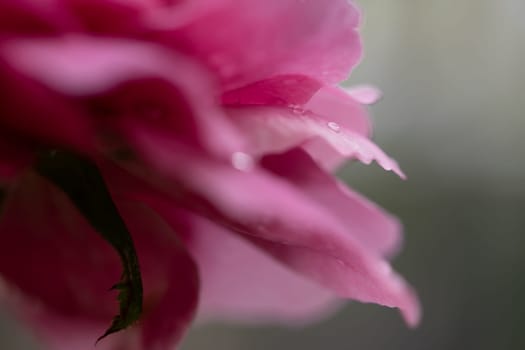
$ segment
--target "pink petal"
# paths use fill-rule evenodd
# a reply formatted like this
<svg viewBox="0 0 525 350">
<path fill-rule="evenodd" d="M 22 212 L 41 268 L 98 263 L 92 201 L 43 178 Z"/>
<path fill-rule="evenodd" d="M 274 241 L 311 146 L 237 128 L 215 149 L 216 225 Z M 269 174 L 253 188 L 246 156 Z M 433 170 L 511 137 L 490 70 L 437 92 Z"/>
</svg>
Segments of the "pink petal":
<svg viewBox="0 0 525 350">
<path fill-rule="evenodd" d="M 168 110 L 167 118 L 174 123 L 193 123 L 197 129 L 200 142 L 211 152 L 222 156 L 227 155 L 242 148 L 242 139 L 218 109 L 214 97 L 216 92 L 206 73 L 186 58 L 153 45 L 129 40 L 108 39 L 73 35 L 62 39 L 45 39 L 19 40 L 5 44 L 1 47 L 0 51 L 19 72 L 68 97 L 82 97 L 101 96 L 123 85 L 130 84 L 140 89 L 143 96 L 124 96 L 119 99 L 125 99 L 127 112 L 143 111 L 142 117 L 149 123 L 154 123 L 158 114 L 164 118 L 164 109 Z M 146 106 L 153 104 L 151 113 L 140 106 L 140 102 Z M 142 82 L 156 80 L 155 86 Z"/>
<path fill-rule="evenodd" d="M 150 182 L 154 186 L 162 186 L 167 193 L 173 193 L 173 198 L 181 200 L 179 204 L 208 217 L 249 238 L 292 268 L 342 296 L 366 302 L 372 302 L 401 309 L 406 321 L 411 325 L 417 324 L 419 317 L 419 305 L 411 288 L 396 274 L 391 271 L 389 265 L 377 254 L 347 232 L 346 228 L 327 210 L 288 183 L 256 168 L 249 172 L 240 171 L 228 166 L 201 158 L 181 149 L 171 140 L 153 135 L 144 130 L 136 129 L 133 137 L 141 146 L 140 150 L 159 173 L 169 177 L 175 183 L 179 182 L 175 190 L 160 181 Z M 184 164 L 183 169 L 176 164 Z"/>
<path fill-rule="evenodd" d="M 395 161 L 389 157 L 367 138 L 343 125 L 320 116 L 307 110 L 294 111 L 283 108 L 267 107 L 228 108 L 229 114 L 243 132 L 251 138 L 253 148 L 251 152 L 256 155 L 262 155 L 270 153 L 278 153 L 302 145 L 311 155 L 315 160 L 325 168 L 329 168 L 345 159 L 356 159 L 366 164 L 370 164 L 374 160 L 386 170 L 392 170 L 401 177 L 405 177 L 403 173 Z"/>
<path fill-rule="evenodd" d="M 232 232 L 206 219 L 181 209 L 178 204 L 151 186 L 110 163 L 102 163 L 104 173 L 112 184 L 112 189 L 122 197 L 147 203 L 163 216 L 182 237 L 198 266 L 201 285 L 199 312 L 202 319 L 218 319 L 241 320 L 245 322 L 259 322 L 276 321 L 288 324 L 300 324 L 317 319 L 335 310 L 339 304 L 332 293 L 286 268 Z M 188 198 L 186 205 L 192 200 Z"/>
<path fill-rule="evenodd" d="M 360 40 L 356 30 L 359 20 L 359 14 L 353 4 L 345 0 L 333 0 L 328 3 L 323 0 L 298 1 L 294 0 L 275 0 L 261 1 L 257 0 L 231 1 L 224 0 L 215 10 L 197 18 L 190 24 L 166 33 L 164 42 L 169 45 L 173 44 L 199 58 L 218 71 L 225 85 L 234 88 L 256 81 L 264 77 L 281 74 L 296 74 L 307 75 L 328 83 L 335 83 L 344 80 L 360 58 L 361 52 Z"/>
<path fill-rule="evenodd" d="M 295 324 L 318 319 L 333 311 L 338 304 L 331 292 L 318 286 L 283 266 L 235 234 L 205 219 L 192 216 L 191 234 L 186 243 L 197 262 L 202 283 L 199 308 L 201 317 L 208 319 L 224 318 L 252 322 L 276 321 Z M 163 215 L 170 216 L 170 207 L 164 205 Z"/>
<path fill-rule="evenodd" d="M 79 336 L 66 344 L 75 345 L 79 349 L 92 347 L 119 309 L 115 293 L 107 290 L 120 279 L 121 264 L 117 254 L 85 221 L 76 211 L 65 196 L 36 175 L 30 174 L 9 195 L 0 223 L 0 272 L 6 281 L 17 288 L 29 302 L 33 301 L 41 305 L 38 309 L 27 307 L 25 318 L 43 333 L 43 338 L 56 345 L 61 342 L 65 329 L 69 329 L 68 334 Z M 138 331 L 144 349 L 169 349 L 179 340 L 193 316 L 197 304 L 198 290 L 197 272 L 192 260 L 179 243 L 171 228 L 149 209 L 139 204 L 119 202 L 119 208 L 133 236 L 140 263 L 144 286 L 144 316 L 139 329 L 130 329 L 132 333 Z M 109 344 L 127 342 L 126 337 L 118 336 L 113 340 L 111 336 Z"/>
<path fill-rule="evenodd" d="M 375 87 L 366 85 L 361 85 L 359 86 L 355 86 L 345 89 L 348 94 L 358 102 L 365 105 L 370 105 L 375 103 L 379 101 L 382 96 L 382 92 Z"/>
<path fill-rule="evenodd" d="M 371 131 L 371 125 L 367 111 L 360 102 L 355 99 L 341 88 L 337 87 L 325 86 L 317 91 L 301 108 L 323 118 L 332 123 L 335 123 L 353 132 L 366 137 L 370 135 Z"/>
<path fill-rule="evenodd" d="M 261 162 L 265 168 L 284 178 L 303 192 L 323 207 L 328 209 L 344 226 L 350 235 L 359 241 L 370 250 L 385 256 L 393 255 L 399 249 L 401 242 L 401 228 L 398 220 L 385 212 L 374 204 L 319 168 L 308 154 L 298 148 L 283 154 L 264 157 Z"/>
</svg>

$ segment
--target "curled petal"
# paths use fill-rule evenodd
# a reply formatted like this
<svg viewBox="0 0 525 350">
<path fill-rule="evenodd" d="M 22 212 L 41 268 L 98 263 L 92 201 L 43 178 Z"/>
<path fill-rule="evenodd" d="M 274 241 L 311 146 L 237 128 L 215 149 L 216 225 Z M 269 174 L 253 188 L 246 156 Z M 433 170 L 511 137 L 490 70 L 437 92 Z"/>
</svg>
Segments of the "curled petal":
<svg viewBox="0 0 525 350">
<path fill-rule="evenodd" d="M 401 309 L 408 324 L 415 325 L 419 319 L 419 305 L 412 290 L 390 267 L 378 254 L 347 232 L 345 227 L 327 210 L 285 181 L 257 168 L 250 171 L 239 171 L 230 166 L 204 159 L 180 150 L 172 140 L 153 137 L 142 130 L 136 130 L 135 137 L 148 161 L 161 174 L 183 183 L 185 191 L 176 195 L 184 200 L 179 203 L 243 235 L 298 272 L 311 278 L 342 296 L 366 302 L 372 302 Z M 185 164 L 184 171 L 175 167 L 176 162 Z"/>
<path fill-rule="evenodd" d="M 354 99 L 358 102 L 365 105 L 370 105 L 375 103 L 379 101 L 382 96 L 382 92 L 375 87 L 367 85 L 362 85 L 358 86 L 353 86 L 344 90 Z"/>
<path fill-rule="evenodd" d="M 261 163 L 265 168 L 282 177 L 298 188 L 323 207 L 328 209 L 344 226 L 349 234 L 358 240 L 370 250 L 384 256 L 390 256 L 399 249 L 401 242 L 401 229 L 399 221 L 362 196 L 352 190 L 318 167 L 309 155 L 300 149 L 294 149 L 284 154 L 267 156 L 262 159 Z"/>
<path fill-rule="evenodd" d="M 172 88 L 168 97 L 165 88 L 159 88 L 159 83 L 152 87 L 147 84 L 138 84 L 142 89 L 142 99 L 138 96 L 124 96 L 120 98 L 133 104 L 128 106 L 126 112 L 144 112 L 146 121 L 151 124 L 159 113 L 162 118 L 164 109 L 170 110 L 166 118 L 181 122 L 186 119 L 193 123 L 198 132 L 197 138 L 205 145 L 208 151 L 223 156 L 242 148 L 243 140 L 217 108 L 214 97 L 215 88 L 204 71 L 187 59 L 154 45 L 129 40 L 111 39 L 103 39 L 85 36 L 70 36 L 62 39 L 29 39 L 6 43 L 0 48 L 0 52 L 19 73 L 34 80 L 67 97 L 82 97 L 101 96 L 118 87 L 132 82 L 158 80 Z M 128 89 L 124 94 L 132 94 Z M 146 100 L 156 97 L 154 101 Z M 82 122 L 88 122 L 77 117 Z"/>
<path fill-rule="evenodd" d="M 228 113 L 243 132 L 251 138 L 253 148 L 252 152 L 256 155 L 262 155 L 270 153 L 278 153 L 302 145 L 320 165 L 326 168 L 330 168 L 345 159 L 356 159 L 366 164 L 370 164 L 374 160 L 386 170 L 390 170 L 404 178 L 405 176 L 395 161 L 389 157 L 377 146 L 366 137 L 336 122 L 332 122 L 313 113 L 302 109 L 298 111 L 290 110 L 285 108 L 267 107 L 244 107 L 240 108 L 229 108 Z"/>
</svg>

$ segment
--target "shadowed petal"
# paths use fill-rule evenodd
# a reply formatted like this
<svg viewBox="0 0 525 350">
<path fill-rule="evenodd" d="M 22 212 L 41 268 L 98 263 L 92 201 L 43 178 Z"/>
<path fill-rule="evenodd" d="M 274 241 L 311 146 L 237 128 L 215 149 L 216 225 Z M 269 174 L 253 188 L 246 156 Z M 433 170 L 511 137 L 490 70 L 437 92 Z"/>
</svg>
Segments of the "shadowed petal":
<svg viewBox="0 0 525 350">
<path fill-rule="evenodd" d="M 135 82 L 142 90 L 142 97 L 132 94 L 133 90 L 125 91 L 130 96 L 122 96 L 114 102 L 129 101 L 126 112 L 140 112 L 147 123 L 155 124 L 157 119 L 170 119 L 175 122 L 193 123 L 197 132 L 192 139 L 199 139 L 209 152 L 224 156 L 242 148 L 242 138 L 229 123 L 216 104 L 215 98 L 216 90 L 208 74 L 188 59 L 155 45 L 129 40 L 113 39 L 71 35 L 61 39 L 30 39 L 7 43 L 0 47 L 0 53 L 6 57 L 10 65 L 16 69 L 18 73 L 34 80 L 65 97 L 77 97 L 86 98 L 95 96 L 100 97 L 118 87 Z M 52 125 L 62 125 L 70 120 L 63 118 Z M 153 80 L 164 83 L 154 85 L 146 83 Z M 85 117 L 79 118 L 81 122 L 86 123 Z M 170 107 L 177 107 L 181 110 L 171 110 Z"/>
<path fill-rule="evenodd" d="M 30 305 L 41 304 L 39 308 L 26 307 L 25 317 L 52 344 L 59 346 L 65 330 L 73 337 L 76 333 L 76 338 L 64 344 L 77 345 L 79 350 L 92 347 L 117 311 L 118 305 L 115 293 L 108 290 L 121 276 L 121 264 L 117 254 L 87 223 L 74 208 L 65 195 L 36 175 L 30 174 L 10 192 L 0 223 L 0 270 L 7 282 L 17 288 Z M 128 226 L 135 242 L 144 284 L 144 313 L 139 328 L 131 328 L 124 334 L 110 337 L 108 344 L 101 347 L 114 350 L 129 343 L 129 334 L 137 332 L 135 339 L 139 339 L 147 349 L 170 349 L 180 338 L 191 321 L 197 304 L 198 292 L 197 272 L 192 260 L 179 243 L 171 228 L 149 209 L 141 205 L 127 202 L 118 202 L 119 209 Z"/>
</svg>

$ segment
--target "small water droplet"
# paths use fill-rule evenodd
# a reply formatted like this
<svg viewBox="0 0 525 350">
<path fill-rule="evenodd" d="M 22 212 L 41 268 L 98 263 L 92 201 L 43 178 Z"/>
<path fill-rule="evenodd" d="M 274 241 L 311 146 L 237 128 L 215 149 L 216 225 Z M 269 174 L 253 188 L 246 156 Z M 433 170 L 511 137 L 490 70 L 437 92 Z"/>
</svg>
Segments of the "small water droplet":
<svg viewBox="0 0 525 350">
<path fill-rule="evenodd" d="M 336 260 L 337 264 L 343 267 L 346 267 L 346 265 L 344 261 L 338 258 L 334 259 Z"/>
<path fill-rule="evenodd" d="M 292 111 L 292 113 L 299 115 L 301 115 L 305 113 L 305 111 L 302 107 L 302 106 L 295 104 L 289 104 L 288 106 Z"/>
<path fill-rule="evenodd" d="M 329 129 L 335 132 L 340 132 L 341 130 L 341 128 L 339 124 L 335 122 L 328 122 L 327 125 Z"/>
<path fill-rule="evenodd" d="M 243 171 L 248 171 L 253 169 L 255 165 L 254 159 L 249 155 L 243 152 L 234 152 L 231 157 L 231 162 L 233 167 L 238 170 Z"/>
</svg>

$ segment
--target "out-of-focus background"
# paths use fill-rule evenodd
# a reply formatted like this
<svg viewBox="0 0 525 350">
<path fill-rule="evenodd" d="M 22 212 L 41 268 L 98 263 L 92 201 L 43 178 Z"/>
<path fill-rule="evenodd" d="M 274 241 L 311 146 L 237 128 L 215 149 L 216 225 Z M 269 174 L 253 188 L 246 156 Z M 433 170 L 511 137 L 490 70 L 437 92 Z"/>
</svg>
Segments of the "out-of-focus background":
<svg viewBox="0 0 525 350">
<path fill-rule="evenodd" d="M 268 349 L 395 350 L 525 349 L 525 0 L 358 0 L 365 15 L 363 29 L 366 57 L 349 80 L 350 84 L 373 83 L 384 91 L 384 100 L 371 108 L 375 123 L 375 140 L 400 162 L 410 179 L 404 182 L 374 166 L 350 165 L 340 173 L 350 184 L 400 217 L 407 228 L 405 248 L 393 264 L 419 291 L 424 307 L 424 321 L 417 330 L 408 330 L 395 310 L 375 306 L 352 303 L 334 317 L 320 324 L 296 329 L 285 329 L 273 326 L 247 327 L 218 324 L 195 328 L 182 346 L 183 350 L 264 350 Z M 0 321 L 0 340 L 14 339 L 5 350 L 29 349 L 30 340 L 15 325 Z"/>
</svg>

